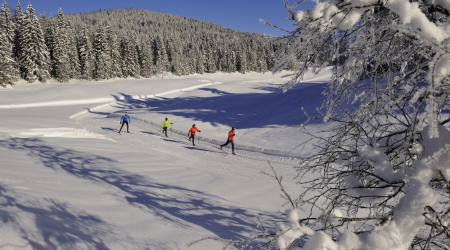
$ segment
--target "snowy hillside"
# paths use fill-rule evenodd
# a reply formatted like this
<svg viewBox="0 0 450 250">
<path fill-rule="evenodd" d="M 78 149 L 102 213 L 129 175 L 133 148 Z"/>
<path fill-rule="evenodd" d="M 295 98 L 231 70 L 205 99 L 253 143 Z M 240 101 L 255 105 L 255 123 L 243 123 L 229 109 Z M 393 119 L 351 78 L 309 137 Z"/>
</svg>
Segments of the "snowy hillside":
<svg viewBox="0 0 450 250">
<path fill-rule="evenodd" d="M 295 184 L 295 169 L 301 157 L 308 154 L 308 148 L 301 152 L 294 147 L 308 138 L 299 133 L 298 126 L 306 120 L 301 107 L 313 114 L 324 98 L 320 95 L 331 73 L 325 71 L 319 75 L 306 75 L 304 83 L 283 94 L 279 87 L 286 81 L 279 75 L 254 73 L 197 75 L 159 79 L 121 79 L 105 81 L 37 84 L 20 83 L 8 89 L 0 89 L 0 112 L 4 121 L 0 130 L 0 154 L 2 158 L 0 182 L 0 210 L 3 223 L 0 229 L 0 249 L 222 249 L 225 244 L 207 239 L 188 248 L 188 244 L 206 237 L 219 237 L 229 239 L 243 239 L 255 229 L 256 216 L 277 216 L 276 212 L 284 209 L 276 181 L 262 172 L 272 173 L 268 161 L 283 178 L 287 190 L 297 195 L 301 188 Z M 228 131 L 232 126 L 236 128 L 236 156 L 220 151 L 217 147 L 226 141 Z M 130 133 L 118 134 L 119 119 L 126 111 L 131 115 Z M 200 130 L 195 148 L 187 139 L 187 132 L 194 123 Z M 168 139 L 162 136 L 161 123 L 166 117 L 172 121 Z M 312 129 L 319 129 L 324 124 L 311 124 Z M 225 151 L 232 152 L 228 146 Z"/>
</svg>

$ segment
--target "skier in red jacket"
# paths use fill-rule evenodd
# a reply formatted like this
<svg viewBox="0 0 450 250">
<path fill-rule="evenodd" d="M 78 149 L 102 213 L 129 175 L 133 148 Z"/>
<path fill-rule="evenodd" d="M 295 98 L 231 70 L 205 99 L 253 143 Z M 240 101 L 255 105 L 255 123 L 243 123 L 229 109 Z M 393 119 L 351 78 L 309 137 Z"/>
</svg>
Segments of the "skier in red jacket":
<svg viewBox="0 0 450 250">
<path fill-rule="evenodd" d="M 192 138 L 192 142 L 193 146 L 195 146 L 194 141 L 195 133 L 198 132 L 202 132 L 195 126 L 197 125 L 193 124 L 191 129 L 188 132 L 189 141 L 191 141 Z"/>
<path fill-rule="evenodd" d="M 234 143 L 235 129 L 233 126 L 230 131 L 228 133 L 228 138 L 226 143 L 220 146 L 221 151 L 222 149 L 222 147 L 228 145 L 230 143 L 231 143 L 232 149 L 232 154 L 235 155 L 234 150 Z"/>
</svg>

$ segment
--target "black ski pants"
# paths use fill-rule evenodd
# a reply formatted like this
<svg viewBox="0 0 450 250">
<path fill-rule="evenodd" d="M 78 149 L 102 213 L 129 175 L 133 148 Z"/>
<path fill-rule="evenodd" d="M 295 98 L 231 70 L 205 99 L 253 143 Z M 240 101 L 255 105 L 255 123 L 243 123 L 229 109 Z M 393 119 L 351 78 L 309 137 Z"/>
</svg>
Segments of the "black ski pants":
<svg viewBox="0 0 450 250">
<path fill-rule="evenodd" d="M 191 134 L 189 138 L 190 142 L 191 140 L 194 147 L 195 145 L 195 141 L 194 143 L 195 138 L 194 140 L 195 136 L 194 134 Z"/>
<path fill-rule="evenodd" d="M 231 143 L 232 149 L 232 153 L 234 153 L 234 141 L 232 140 L 226 140 L 228 141 L 224 144 L 220 146 L 223 147 L 229 144 L 230 143 Z"/>
<path fill-rule="evenodd" d="M 129 132 L 129 122 L 128 121 L 124 121 L 123 123 L 122 121 L 122 125 L 119 131 L 119 133 L 120 133 L 125 123 L 127 126 L 127 132 Z"/>
</svg>

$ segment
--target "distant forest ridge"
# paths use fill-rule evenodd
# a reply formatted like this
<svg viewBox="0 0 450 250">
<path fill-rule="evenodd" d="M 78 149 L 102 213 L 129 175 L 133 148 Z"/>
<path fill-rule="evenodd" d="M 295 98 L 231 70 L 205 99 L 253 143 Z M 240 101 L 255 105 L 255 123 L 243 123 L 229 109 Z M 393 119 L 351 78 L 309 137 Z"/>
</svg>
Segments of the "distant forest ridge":
<svg viewBox="0 0 450 250">
<path fill-rule="evenodd" d="M 105 10 L 76 14 L 64 15 L 60 8 L 56 16 L 48 17 L 44 14 L 37 17 L 30 2 L 24 11 L 19 1 L 15 10 L 8 8 L 7 3 L 3 1 L 0 17 L 0 53 L 3 59 L 0 59 L 0 85 L 14 84 L 19 78 L 30 82 L 39 81 L 44 82 L 51 78 L 64 82 L 74 79 L 103 79 L 133 77 L 164 77 L 165 73 L 170 72 L 176 75 L 186 75 L 195 73 L 236 72 L 267 72 L 274 66 L 274 54 L 282 45 L 272 41 L 272 37 L 262 34 L 246 32 L 240 32 L 212 23 L 170 14 L 130 8 Z"/>
</svg>

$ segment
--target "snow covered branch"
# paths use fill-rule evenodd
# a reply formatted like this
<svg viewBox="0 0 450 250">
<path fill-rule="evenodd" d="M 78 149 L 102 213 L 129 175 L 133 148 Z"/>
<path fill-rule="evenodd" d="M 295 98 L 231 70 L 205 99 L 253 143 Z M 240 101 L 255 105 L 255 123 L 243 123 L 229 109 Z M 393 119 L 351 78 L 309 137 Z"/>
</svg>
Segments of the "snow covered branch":
<svg viewBox="0 0 450 250">
<path fill-rule="evenodd" d="M 296 64 L 299 68 L 284 87 L 285 91 L 299 83 L 306 72 L 311 70 L 317 72 L 326 66 L 333 69 L 333 77 L 324 93 L 327 98 L 321 110 L 322 117 L 309 119 L 322 119 L 332 127 L 320 134 L 309 132 L 308 126 L 302 126 L 303 131 L 315 139 L 316 153 L 305 160 L 299 170 L 299 181 L 304 190 L 295 206 L 309 211 L 301 218 L 290 217 L 290 224 L 279 228 L 310 227 L 308 240 L 298 232 L 296 239 L 289 240 L 280 234 L 285 241 L 277 246 L 281 249 L 303 248 L 308 249 L 415 249 L 450 248 L 450 236 L 447 223 L 450 209 L 450 131 L 448 127 L 450 86 L 450 30 L 449 19 L 450 1 L 394 0 L 326 0 L 316 3 L 314 8 L 307 10 L 297 10 L 302 0 L 291 6 L 284 0 L 287 11 L 295 22 L 295 29 L 285 36 L 283 49 L 289 50 L 288 56 L 282 57 L 280 52 L 274 71 L 278 71 L 290 63 Z M 305 240 L 303 244 L 290 244 L 300 239 Z"/>
</svg>

